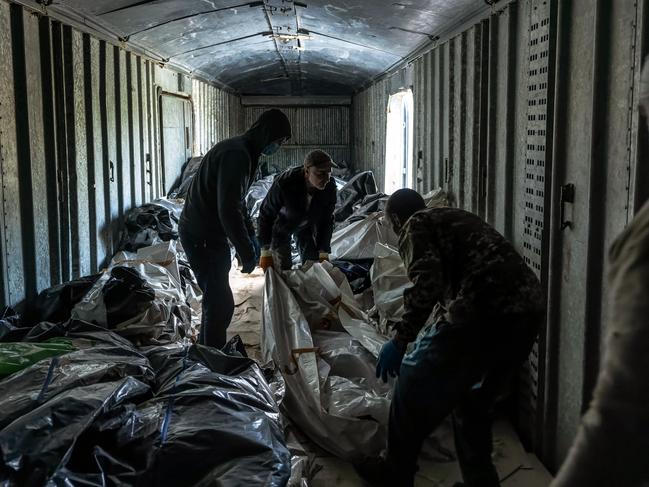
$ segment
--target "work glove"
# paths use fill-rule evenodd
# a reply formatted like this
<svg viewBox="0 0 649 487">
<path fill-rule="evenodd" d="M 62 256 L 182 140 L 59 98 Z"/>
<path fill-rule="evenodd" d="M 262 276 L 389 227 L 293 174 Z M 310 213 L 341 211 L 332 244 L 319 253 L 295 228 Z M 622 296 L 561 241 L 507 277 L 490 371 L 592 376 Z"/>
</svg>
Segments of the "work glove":
<svg viewBox="0 0 649 487">
<path fill-rule="evenodd" d="M 381 377 L 384 382 L 388 382 L 388 374 L 392 377 L 398 376 L 400 367 L 406 350 L 406 344 L 395 339 L 392 339 L 383 345 L 378 358 L 376 368 L 376 376 L 377 378 Z"/>
<path fill-rule="evenodd" d="M 260 259 L 261 253 L 261 247 L 257 238 L 253 235 L 250 236 L 250 237 L 253 247 L 255 256 L 254 257 L 254 261 L 256 262 Z"/>
<path fill-rule="evenodd" d="M 264 272 L 265 272 L 267 268 L 275 266 L 274 265 L 273 261 L 272 252 L 268 249 L 262 249 L 260 258 L 259 263 L 259 267 L 261 267 Z"/>
<path fill-rule="evenodd" d="M 256 266 L 256 260 L 252 260 L 244 262 L 243 263 L 241 271 L 241 272 L 245 274 L 249 274 L 253 272 Z"/>
<path fill-rule="evenodd" d="M 320 263 L 324 262 L 325 261 L 329 261 L 329 256 L 328 252 L 322 251 L 319 252 L 319 257 L 318 259 Z"/>
</svg>

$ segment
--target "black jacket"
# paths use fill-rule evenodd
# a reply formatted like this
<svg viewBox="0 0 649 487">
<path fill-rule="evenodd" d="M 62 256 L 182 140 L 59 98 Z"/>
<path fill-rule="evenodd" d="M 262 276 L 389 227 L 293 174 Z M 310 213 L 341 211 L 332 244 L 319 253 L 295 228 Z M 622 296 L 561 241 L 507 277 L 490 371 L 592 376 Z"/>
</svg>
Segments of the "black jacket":
<svg viewBox="0 0 649 487">
<path fill-rule="evenodd" d="M 258 238 L 261 246 L 269 246 L 275 242 L 282 242 L 290 239 L 290 235 L 300 227 L 306 224 L 313 226 L 316 250 L 329 251 L 333 229 L 333 214 L 336 202 L 336 186 L 333 178 L 327 183 L 324 189 L 313 191 L 311 204 L 307 210 L 307 189 L 303 165 L 288 170 L 277 176 L 263 202 L 261 206 L 258 221 Z"/>
<path fill-rule="evenodd" d="M 254 260 L 254 250 L 250 236 L 247 211 L 243 199 L 256 173 L 261 152 L 270 142 L 291 135 L 290 124 L 287 117 L 279 110 L 274 109 L 263 113 L 257 121 L 245 134 L 228 139 L 217 144 L 205 155 L 191 183 L 180 220 L 181 230 L 193 239 L 206 242 L 209 247 L 213 243 L 218 244 L 229 238 L 243 262 Z"/>
</svg>

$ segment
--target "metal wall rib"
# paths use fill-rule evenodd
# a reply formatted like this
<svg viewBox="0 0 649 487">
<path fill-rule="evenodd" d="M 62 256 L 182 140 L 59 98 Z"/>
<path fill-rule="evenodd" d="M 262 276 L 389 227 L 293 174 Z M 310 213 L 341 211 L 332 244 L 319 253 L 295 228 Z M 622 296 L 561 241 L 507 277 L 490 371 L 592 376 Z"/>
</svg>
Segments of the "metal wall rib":
<svg viewBox="0 0 649 487">
<path fill-rule="evenodd" d="M 214 145 L 224 139 L 240 134 L 243 129 L 241 118 L 242 109 L 239 97 L 221 90 L 202 81 L 194 79 L 192 83 L 192 94 L 195 132 L 194 155 L 204 155 Z"/>
<path fill-rule="evenodd" d="M 35 297 L 40 290 L 69 279 L 97 271 L 113 253 L 118 239 L 120 218 L 130 208 L 160 196 L 162 191 L 158 89 L 192 95 L 192 87 L 183 76 L 136 55 L 17 5 L 0 0 L 0 134 L 1 197 L 0 224 L 0 304 L 15 306 Z M 205 105 L 197 112 L 195 123 L 203 137 L 195 146 L 203 148 L 240 131 L 242 118 L 239 98 L 197 81 L 205 95 Z"/>
<path fill-rule="evenodd" d="M 358 171 L 373 170 L 379 188 L 383 188 L 385 177 L 384 165 L 386 154 L 386 131 L 388 102 L 390 94 L 390 82 L 388 78 L 375 84 L 368 89 L 356 95 L 352 102 L 352 123 L 353 127 L 352 144 L 352 157 L 354 169 Z M 416 132 L 415 141 L 417 136 Z"/>
</svg>

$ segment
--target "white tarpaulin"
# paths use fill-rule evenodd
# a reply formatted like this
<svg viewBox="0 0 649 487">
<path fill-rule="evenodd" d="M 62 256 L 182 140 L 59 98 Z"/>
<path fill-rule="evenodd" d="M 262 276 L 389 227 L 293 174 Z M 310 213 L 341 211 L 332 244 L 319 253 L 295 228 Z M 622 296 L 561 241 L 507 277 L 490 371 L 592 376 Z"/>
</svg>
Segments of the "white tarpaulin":
<svg viewBox="0 0 649 487">
<path fill-rule="evenodd" d="M 366 214 L 355 214 L 350 218 L 361 218 L 333 232 L 331 243 L 331 253 L 332 260 L 347 260 L 370 259 L 374 258 L 374 248 L 377 243 L 396 247 L 398 243 L 398 237 L 393 231 L 390 224 L 386 219 L 383 211 Z M 423 196 L 428 208 L 448 206 L 447 193 L 439 187 Z M 355 210 L 362 211 L 362 207 Z"/>
<path fill-rule="evenodd" d="M 344 276 L 329 263 L 312 265 L 307 271 L 297 270 L 285 272 L 286 280 L 272 269 L 267 270 L 265 279 L 262 339 L 262 351 L 266 360 L 272 359 L 282 372 L 286 383 L 286 394 L 283 404 L 286 413 L 311 439 L 330 452 L 342 458 L 353 460 L 377 454 L 384 447 L 391 389 L 390 385 L 384 384 L 375 378 L 376 354 L 386 339 L 364 320 L 364 314 L 356 307 L 351 290 Z M 325 314 L 327 320 L 316 320 L 314 308 Z"/>
<path fill-rule="evenodd" d="M 379 242 L 395 246 L 399 243 L 397 237 L 384 217 L 382 212 L 369 214 L 366 218 L 350 224 L 334 232 L 331 243 L 331 260 L 346 260 L 371 259 L 374 257 L 373 252 L 375 244 Z"/>
<path fill-rule="evenodd" d="M 183 286 L 177 257 L 183 253 L 178 241 L 170 241 L 139 249 L 136 253 L 120 252 L 115 255 L 107 269 L 83 298 L 72 310 L 72 317 L 110 328 L 138 344 L 145 345 L 161 344 L 173 342 L 196 335 L 196 327 L 200 320 L 199 312 L 202 295 L 193 278 L 186 280 L 185 290 Z M 129 315 L 129 318 L 118 323 L 111 323 L 111 313 L 107 308 L 105 297 L 105 288 L 114 276 L 115 268 L 127 268 L 136 271 L 136 277 L 145 281 L 144 289 L 136 291 L 143 297 L 132 301 L 142 307 L 135 310 L 123 309 L 112 313 L 113 316 Z"/>
<path fill-rule="evenodd" d="M 378 310 L 380 330 L 387 333 L 388 322 L 398 322 L 404 314 L 403 291 L 413 285 L 408 278 L 403 262 L 396 248 L 378 242 L 374 249 L 374 262 L 370 270 L 370 275 L 376 311 Z"/>
</svg>

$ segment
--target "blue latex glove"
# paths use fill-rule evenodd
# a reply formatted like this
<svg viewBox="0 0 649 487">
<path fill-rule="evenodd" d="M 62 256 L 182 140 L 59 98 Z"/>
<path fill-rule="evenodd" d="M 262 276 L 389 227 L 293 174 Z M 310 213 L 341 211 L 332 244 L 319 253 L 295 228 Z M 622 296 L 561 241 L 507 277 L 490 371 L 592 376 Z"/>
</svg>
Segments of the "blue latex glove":
<svg viewBox="0 0 649 487">
<path fill-rule="evenodd" d="M 388 382 L 388 374 L 392 377 L 398 376 L 401 363 L 405 354 L 406 346 L 394 338 L 383 345 L 378 358 L 376 368 L 376 376 L 377 378 L 381 377 L 384 382 Z"/>
</svg>

